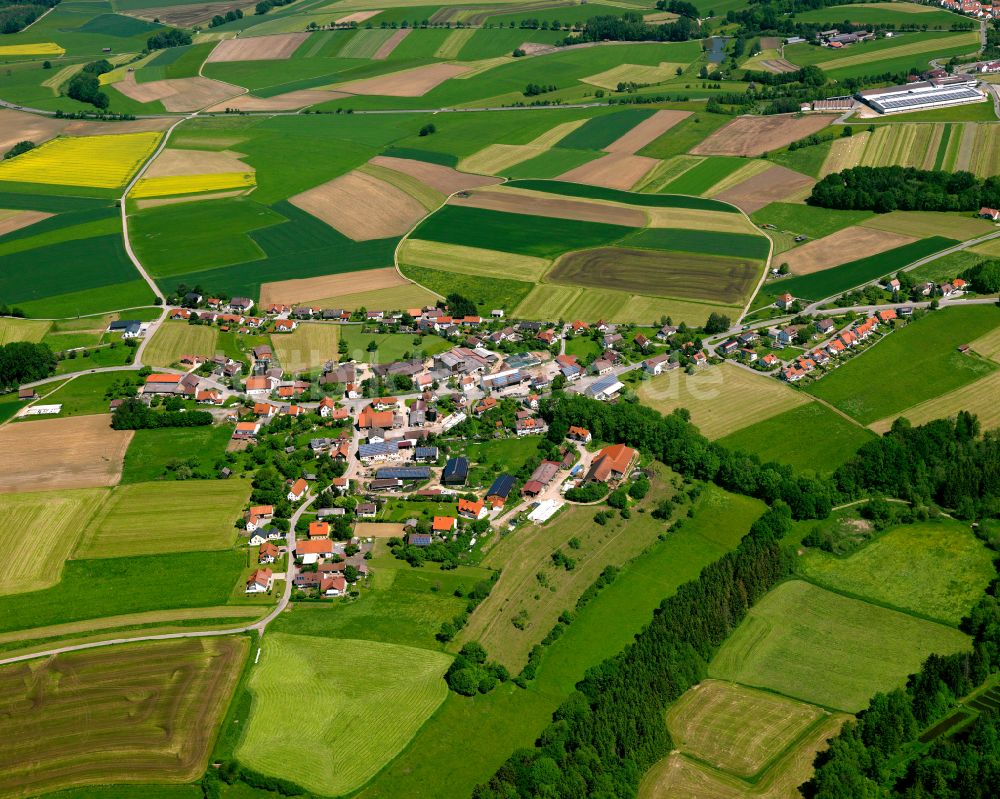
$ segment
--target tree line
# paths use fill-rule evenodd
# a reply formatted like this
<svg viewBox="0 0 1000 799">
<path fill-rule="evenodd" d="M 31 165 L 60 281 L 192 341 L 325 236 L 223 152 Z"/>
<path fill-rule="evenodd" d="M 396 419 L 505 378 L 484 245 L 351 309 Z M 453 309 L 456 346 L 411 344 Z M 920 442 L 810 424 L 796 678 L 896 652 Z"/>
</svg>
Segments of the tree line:
<svg viewBox="0 0 1000 799">
<path fill-rule="evenodd" d="M 85 64 L 81 71 L 71 78 L 66 87 L 66 93 L 70 98 L 93 105 L 102 110 L 109 106 L 109 96 L 102 91 L 99 76 L 113 70 L 113 66 L 106 58 Z"/>
<path fill-rule="evenodd" d="M 590 18 L 585 24 L 580 34 L 566 38 L 563 44 L 576 44 L 582 42 L 613 41 L 683 41 L 699 36 L 700 32 L 697 25 L 692 25 L 690 17 L 682 16 L 675 22 L 656 25 L 647 23 L 643 19 L 641 14 L 634 12 L 627 12 L 619 16 L 613 15 L 601 15 Z"/>
<path fill-rule="evenodd" d="M 0 393 L 4 393 L 18 387 L 21 383 L 32 382 L 46 378 L 54 372 L 56 365 L 56 358 L 47 344 L 23 342 L 13 342 L 0 346 Z"/>
<path fill-rule="evenodd" d="M 0 5 L 0 33 L 5 34 L 15 33 L 22 30 L 60 2 L 60 0 L 1 0 Z"/>
<path fill-rule="evenodd" d="M 1000 179 L 993 177 L 981 179 L 966 171 L 921 170 L 913 167 L 888 166 L 884 167 L 855 167 L 827 175 L 814 186 L 806 203 L 820 207 L 845 210 L 870 210 L 881 213 L 897 210 L 953 211 L 973 211 L 983 207 L 1000 207 Z"/>
<path fill-rule="evenodd" d="M 655 611 L 652 621 L 624 651 L 593 667 L 554 714 L 552 723 L 541 733 L 534 749 L 517 750 L 486 784 L 476 787 L 474 799 L 548 798 L 573 799 L 584 796 L 634 797 L 643 773 L 674 747 L 662 716 L 668 705 L 706 676 L 709 659 L 755 603 L 792 571 L 793 555 L 779 543 L 792 522 L 789 509 L 779 502 L 756 522 L 735 550 L 704 569 L 698 578 L 682 586 Z"/>
<path fill-rule="evenodd" d="M 181 409 L 170 409 L 160 412 L 155 411 L 137 398 L 127 398 L 113 411 L 111 427 L 117 430 L 128 430 L 151 429 L 174 427 L 190 427 L 211 425 L 213 420 L 212 414 L 206 411 L 185 411 Z"/>
</svg>

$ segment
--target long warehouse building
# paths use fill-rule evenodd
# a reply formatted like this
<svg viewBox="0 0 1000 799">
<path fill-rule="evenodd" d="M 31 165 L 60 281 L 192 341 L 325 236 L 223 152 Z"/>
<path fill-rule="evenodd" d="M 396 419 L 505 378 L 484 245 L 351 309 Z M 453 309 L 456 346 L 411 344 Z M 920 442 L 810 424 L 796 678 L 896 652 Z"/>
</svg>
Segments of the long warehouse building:
<svg viewBox="0 0 1000 799">
<path fill-rule="evenodd" d="M 929 109 L 983 101 L 986 96 L 976 88 L 977 80 L 973 77 L 964 75 L 936 80 L 920 81 L 902 85 L 860 91 L 854 96 L 882 114 L 888 114 Z"/>
</svg>

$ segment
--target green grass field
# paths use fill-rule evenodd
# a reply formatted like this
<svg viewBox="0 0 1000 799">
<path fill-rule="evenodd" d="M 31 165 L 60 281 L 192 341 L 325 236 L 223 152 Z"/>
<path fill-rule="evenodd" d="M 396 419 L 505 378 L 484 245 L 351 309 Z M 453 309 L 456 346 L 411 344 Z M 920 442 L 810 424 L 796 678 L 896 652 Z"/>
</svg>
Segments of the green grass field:
<svg viewBox="0 0 1000 799">
<path fill-rule="evenodd" d="M 402 359 L 409 352 L 412 358 L 420 351 L 428 358 L 451 347 L 447 340 L 434 335 L 419 337 L 412 335 L 396 333 L 365 333 L 360 325 L 351 325 L 340 328 L 340 337 L 348 346 L 348 357 L 373 363 L 389 363 Z M 368 346 L 373 340 L 378 348 L 373 352 L 368 351 Z"/>
<path fill-rule="evenodd" d="M 652 115 L 655 111 L 648 109 L 628 109 L 592 118 L 558 142 L 559 146 L 572 149 L 587 150 L 599 150 L 611 144 L 634 127 Z"/>
<path fill-rule="evenodd" d="M 230 549 L 236 539 L 235 522 L 250 495 L 249 482 L 240 480 L 191 480 L 180 482 L 138 483 L 113 489 L 107 501 L 88 527 L 75 554 L 79 558 L 131 557 L 181 551 L 207 551 Z M 158 524 L 151 524 L 152 519 L 163 520 Z"/>
<path fill-rule="evenodd" d="M 954 14 L 916 3 L 901 2 L 891 4 L 834 6 L 802 12 L 796 15 L 797 21 L 838 24 L 846 20 L 859 25 L 874 24 L 899 26 L 918 25 L 930 28 L 947 30 L 955 21 Z"/>
<path fill-rule="evenodd" d="M 995 307 L 983 305 L 934 312 L 893 333 L 874 347 L 807 387 L 808 392 L 834 405 L 865 425 L 976 380 L 996 368 L 995 364 L 969 355 L 961 355 L 956 348 L 1000 326 L 1000 313 Z"/>
<path fill-rule="evenodd" d="M 16 594 L 48 588 L 58 582 L 66 559 L 70 556 L 85 526 L 106 498 L 108 492 L 103 489 L 79 489 L 34 493 L 0 494 L 0 539 L 8 559 L 7 578 L 0 589 L 0 595 Z"/>
<path fill-rule="evenodd" d="M 711 199 L 667 194 L 643 194 L 589 185 L 556 180 L 520 180 L 509 183 L 513 187 L 546 192 L 560 195 L 612 201 L 626 204 L 660 208 L 681 208 L 697 210 L 708 210 L 739 213 L 736 208 L 726 203 Z"/>
<path fill-rule="evenodd" d="M 872 694 L 901 686 L 907 675 L 916 671 L 929 653 L 945 654 L 969 648 L 969 637 L 954 629 L 833 593 L 801 581 L 789 581 L 778 586 L 760 601 L 722 646 L 709 666 L 710 676 L 764 689 L 825 707 L 855 712 L 865 706 Z"/>
<path fill-rule="evenodd" d="M 250 676 L 249 687 L 254 696 L 253 711 L 236 752 L 240 760 L 260 772 L 286 778 L 321 794 L 336 795 L 355 790 L 366 783 L 409 742 L 418 729 L 446 698 L 449 689 L 441 678 L 451 659 L 447 654 L 371 641 L 338 640 L 273 633 L 264 640 L 261 660 Z M 310 712 L 287 713 L 288 692 L 309 704 Z"/>
<path fill-rule="evenodd" d="M 456 291 L 475 302 L 479 313 L 487 316 L 492 309 L 505 309 L 509 314 L 527 297 L 534 287 L 533 283 L 517 280 L 511 280 L 471 275 L 407 265 L 402 265 L 401 270 L 404 275 L 442 296 Z"/>
<path fill-rule="evenodd" d="M 839 558 L 818 550 L 811 550 L 800 560 L 799 569 L 806 578 L 829 589 L 854 595 L 949 624 L 956 625 L 982 595 L 985 588 L 995 573 L 990 552 L 961 522 L 942 520 L 895 527 L 850 557 Z"/>
<path fill-rule="evenodd" d="M 718 156 L 706 158 L 673 180 L 662 186 L 661 191 L 677 194 L 699 195 L 707 192 L 720 181 L 747 164 L 747 159 L 735 157 Z"/>
<path fill-rule="evenodd" d="M 105 396 L 105 392 L 115 386 L 134 379 L 134 375 L 109 372 L 104 373 L 87 374 L 71 379 L 47 396 L 46 403 L 63 405 L 60 417 L 108 413 L 110 400 Z"/>
<path fill-rule="evenodd" d="M 0 716 L 0 732 L 7 742 L 0 757 L 5 793 L 10 796 L 37 795 L 72 786 L 81 786 L 77 797 L 175 797 L 154 783 L 182 783 L 196 780 L 206 768 L 216 728 L 220 724 L 249 648 L 247 637 L 225 637 L 139 643 L 57 655 L 39 661 L 4 666 L 0 671 L 5 710 Z M 138 790 L 116 789 L 114 794 L 96 786 L 109 783 L 155 784 Z M 13 712 L 31 704 L 45 706 L 45 713 Z M 76 729 L 78 734 L 66 735 L 68 728 Z"/>
<path fill-rule="evenodd" d="M 217 346 L 218 328 L 213 325 L 194 325 L 182 322 L 165 321 L 156 331 L 144 352 L 144 363 L 154 366 L 168 367 L 174 365 L 185 355 L 199 355 L 210 357 L 216 354 Z"/>
<path fill-rule="evenodd" d="M 52 324 L 51 322 L 40 320 L 34 320 L 4 317 L 0 319 L 0 346 L 17 341 L 38 342 L 42 341 Z"/>
<path fill-rule="evenodd" d="M 756 224 L 773 224 L 780 230 L 808 236 L 812 238 L 822 238 L 844 228 L 858 224 L 874 215 L 869 211 L 838 211 L 800 204 L 784 203 L 772 203 L 751 215 Z"/>
<path fill-rule="evenodd" d="M 849 421 L 819 402 L 812 402 L 791 409 L 744 428 L 721 439 L 719 443 L 729 448 L 757 455 L 762 462 L 775 462 L 791 466 L 801 472 L 814 472 L 821 475 L 829 474 L 855 454 L 862 445 L 872 439 L 870 431 Z"/>
<path fill-rule="evenodd" d="M 231 434 L 229 427 L 213 425 L 208 427 L 172 428 L 136 431 L 126 452 L 120 485 L 157 480 L 177 480 L 176 465 L 185 464 L 196 474 L 215 477 L 217 462 L 222 461 Z"/>
<path fill-rule="evenodd" d="M 623 243 L 627 245 L 655 249 L 680 251 L 738 258 L 750 258 L 766 260 L 769 250 L 769 243 L 766 237 L 758 235 L 672 228 L 646 229 L 627 238 Z"/>
</svg>

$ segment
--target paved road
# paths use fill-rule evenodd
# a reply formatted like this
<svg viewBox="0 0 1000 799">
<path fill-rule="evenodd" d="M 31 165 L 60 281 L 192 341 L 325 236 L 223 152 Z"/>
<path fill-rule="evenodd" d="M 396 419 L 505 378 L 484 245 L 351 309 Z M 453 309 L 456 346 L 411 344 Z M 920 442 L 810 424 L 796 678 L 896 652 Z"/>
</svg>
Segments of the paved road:
<svg viewBox="0 0 1000 799">
<path fill-rule="evenodd" d="M 0 666 L 42 658 L 60 654 L 129 643 L 232 635 L 255 631 L 262 637 L 268 625 L 283 612 L 290 602 L 294 572 L 293 556 L 295 545 L 295 526 L 302 514 L 309 508 L 317 497 L 310 496 L 297 510 L 290 520 L 290 528 L 286 541 L 288 549 L 288 565 L 283 593 L 276 606 L 265 616 L 253 623 L 230 628 L 118 638 L 78 644 L 69 644 L 40 651 L 0 659 Z"/>
</svg>

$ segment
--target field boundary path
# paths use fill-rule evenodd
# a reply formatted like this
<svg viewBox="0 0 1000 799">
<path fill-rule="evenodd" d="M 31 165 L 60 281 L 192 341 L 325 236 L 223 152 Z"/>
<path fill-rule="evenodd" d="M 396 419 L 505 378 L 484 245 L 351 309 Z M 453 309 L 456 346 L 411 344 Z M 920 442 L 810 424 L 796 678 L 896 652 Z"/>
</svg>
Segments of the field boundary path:
<svg viewBox="0 0 1000 799">
<path fill-rule="evenodd" d="M 288 565 L 283 593 L 276 606 L 265 616 L 252 623 L 233 628 L 229 628 L 117 638 L 78 644 L 69 644 L 40 651 L 0 659 L 1 666 L 73 652 L 116 645 L 152 641 L 212 637 L 241 634 L 255 630 L 262 639 L 268 625 L 284 611 L 290 603 L 294 570 L 293 555 L 296 541 L 295 527 L 300 518 L 316 499 L 318 495 L 309 495 L 305 502 L 297 509 L 290 520 L 289 529 L 286 539 L 288 550 Z"/>
</svg>

